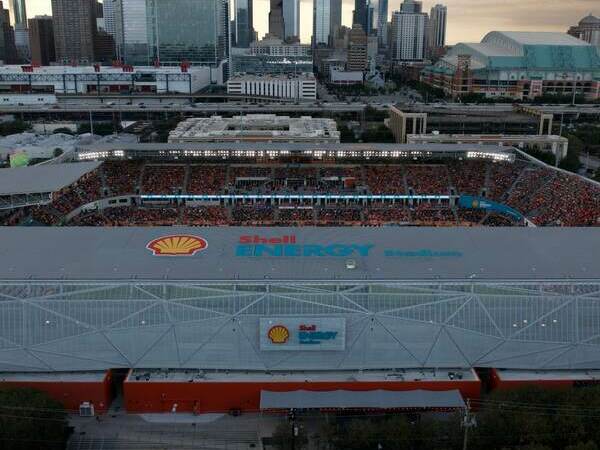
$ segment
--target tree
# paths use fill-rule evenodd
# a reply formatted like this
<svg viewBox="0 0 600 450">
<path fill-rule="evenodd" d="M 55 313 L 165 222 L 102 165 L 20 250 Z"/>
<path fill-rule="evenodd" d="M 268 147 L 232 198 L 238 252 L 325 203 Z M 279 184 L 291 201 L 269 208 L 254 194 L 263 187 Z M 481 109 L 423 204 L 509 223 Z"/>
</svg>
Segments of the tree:
<svg viewBox="0 0 600 450">
<path fill-rule="evenodd" d="M 308 445 L 308 437 L 305 428 L 296 422 L 295 427 L 297 431 L 297 435 L 293 436 L 292 423 L 286 422 L 281 422 L 276 428 L 272 437 L 274 446 L 279 450 L 291 450 L 292 448 L 296 450 L 301 450 Z"/>
<path fill-rule="evenodd" d="M 591 441 L 589 441 L 584 443 L 580 442 L 576 444 L 570 445 L 566 447 L 565 446 L 565 450 L 598 450 L 598 447 L 595 442 Z"/>
<path fill-rule="evenodd" d="M 569 145 L 566 157 L 560 162 L 559 167 L 566 170 L 577 173 L 581 165 L 579 157 L 584 147 L 583 143 L 577 136 L 573 135 L 567 135 L 569 141 Z"/>
<path fill-rule="evenodd" d="M 5 450 L 34 450 L 43 449 L 56 450 L 65 448 L 68 436 L 66 432 L 67 426 L 66 413 L 60 403 L 50 398 L 43 392 L 28 388 L 20 389 L 0 389 L 0 403 L 2 410 L 0 417 L 0 449 Z"/>
<path fill-rule="evenodd" d="M 70 128 L 66 127 L 59 127 L 61 128 L 56 128 L 53 132 L 53 134 L 67 134 L 72 135 L 73 133 L 73 132 Z"/>
<path fill-rule="evenodd" d="M 3 123 L 0 123 L 0 135 L 5 136 L 13 134 L 18 134 L 28 130 L 31 128 L 30 124 L 26 122 L 19 120 L 15 120 L 15 121 Z"/>
</svg>

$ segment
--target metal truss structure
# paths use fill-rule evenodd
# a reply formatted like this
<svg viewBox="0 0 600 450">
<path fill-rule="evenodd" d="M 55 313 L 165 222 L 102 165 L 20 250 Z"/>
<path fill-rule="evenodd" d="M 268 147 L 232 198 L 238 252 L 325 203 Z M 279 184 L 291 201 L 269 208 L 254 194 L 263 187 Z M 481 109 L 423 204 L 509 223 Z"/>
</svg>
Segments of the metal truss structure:
<svg viewBox="0 0 600 450">
<path fill-rule="evenodd" d="M 117 367 L 276 370 L 330 370 L 353 369 L 491 367 L 534 369 L 600 369 L 600 282 L 515 282 L 487 283 L 476 281 L 429 283 L 335 282 L 237 282 L 208 283 L 164 281 L 160 282 L 70 282 L 58 281 L 0 281 L 0 371 L 38 371 L 97 370 Z M 316 317 L 344 318 L 346 330 L 344 351 L 260 351 L 259 319 L 269 317 L 294 317 L 309 321 Z"/>
<path fill-rule="evenodd" d="M 0 210 L 7 209 L 12 209 L 22 207 L 46 204 L 51 202 L 51 192 L 40 192 L 38 193 L 26 193 L 22 194 L 0 195 Z"/>
</svg>

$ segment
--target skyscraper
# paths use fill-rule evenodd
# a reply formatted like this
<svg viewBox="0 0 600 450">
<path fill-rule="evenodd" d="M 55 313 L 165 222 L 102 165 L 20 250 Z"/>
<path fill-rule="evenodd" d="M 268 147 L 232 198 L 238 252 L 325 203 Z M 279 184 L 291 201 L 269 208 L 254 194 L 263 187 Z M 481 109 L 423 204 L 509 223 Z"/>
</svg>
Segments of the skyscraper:
<svg viewBox="0 0 600 450">
<path fill-rule="evenodd" d="M 300 0 L 283 0 L 284 35 L 286 40 L 287 39 L 300 36 Z"/>
<path fill-rule="evenodd" d="M 418 10 L 411 7 L 393 12 L 391 30 L 392 34 L 391 43 L 391 58 L 393 62 L 399 62 L 422 61 L 425 56 L 425 28 L 427 15 L 420 12 L 416 13 L 404 11 L 413 11 Z M 410 0 L 406 0 L 402 6 L 407 3 L 417 3 Z"/>
<path fill-rule="evenodd" d="M 104 27 L 105 31 L 115 39 L 116 32 L 115 23 L 115 10 L 116 0 L 104 0 L 102 4 L 103 12 L 104 23 Z"/>
<path fill-rule="evenodd" d="M 429 19 L 428 42 L 428 46 L 430 50 L 441 48 L 445 46 L 447 14 L 447 7 L 440 4 L 438 4 L 431 8 Z"/>
<path fill-rule="evenodd" d="M 270 0 L 269 25 L 269 33 L 272 37 L 276 37 L 282 40 L 286 39 L 285 38 L 284 22 L 283 9 L 283 0 Z"/>
<path fill-rule="evenodd" d="M 353 14 L 353 24 L 357 24 L 361 25 L 362 29 L 366 31 L 369 29 L 368 23 L 369 19 L 369 14 L 368 10 L 369 6 L 369 0 L 355 0 L 355 6 Z"/>
<path fill-rule="evenodd" d="M 29 38 L 30 42 L 31 58 L 32 64 L 46 66 L 55 60 L 54 34 L 53 27 L 53 20 L 51 16 L 43 15 L 45 16 L 36 16 L 28 21 Z"/>
<path fill-rule="evenodd" d="M 254 38 L 253 17 L 253 0 L 235 0 L 235 42 L 237 47 L 247 48 Z"/>
<path fill-rule="evenodd" d="M 387 38 L 388 6 L 388 0 L 378 0 L 379 2 L 378 6 L 377 23 L 376 28 L 377 26 L 378 46 L 381 48 L 386 47 L 387 43 Z"/>
<path fill-rule="evenodd" d="M 174 65 L 186 61 L 192 64 L 205 65 L 218 65 L 222 59 L 229 54 L 229 39 L 228 32 L 229 16 L 228 12 L 229 4 L 227 0 L 171 0 L 167 2 L 162 0 L 147 0 L 146 8 L 147 12 L 149 55 L 152 61 L 159 60 L 161 64 Z"/>
<path fill-rule="evenodd" d="M 148 65 L 153 62 L 149 51 L 148 32 L 146 0 L 115 0 L 115 37 L 117 53 L 117 57 L 125 63 L 133 65 Z"/>
<path fill-rule="evenodd" d="M 350 71 L 365 71 L 367 67 L 367 35 L 359 24 L 354 24 L 349 33 L 347 58 L 348 56 L 347 65 L 347 69 Z"/>
<path fill-rule="evenodd" d="M 8 9 L 4 9 L 3 2 L 0 0 L 0 59 L 6 64 L 14 64 L 17 57 L 15 43 L 15 37 L 14 30 L 10 23 L 10 14 Z"/>
<path fill-rule="evenodd" d="M 331 37 L 330 40 L 330 44 L 332 44 L 334 38 L 338 37 L 340 29 L 342 25 L 342 0 L 330 0 L 330 33 Z"/>
<path fill-rule="evenodd" d="M 401 6 L 400 12 L 407 14 L 418 14 L 422 13 L 422 2 L 419 0 L 404 0 Z"/>
<path fill-rule="evenodd" d="M 27 28 L 27 18 L 25 0 L 10 0 L 10 15 L 14 30 L 16 48 L 21 60 L 26 60 L 29 56 L 29 36 Z"/>
<path fill-rule="evenodd" d="M 25 0 L 10 0 L 10 8 L 11 20 L 15 27 L 18 25 L 23 25 L 26 29 L 27 25 L 27 18 Z"/>
<path fill-rule="evenodd" d="M 66 64 L 73 63 L 88 64 L 94 61 L 94 36 L 96 29 L 96 0 L 51 0 L 52 10 L 54 22 L 54 32 L 56 56 L 58 62 Z"/>
<path fill-rule="evenodd" d="M 331 0 L 313 0 L 313 32 L 312 41 L 313 47 L 324 46 L 328 46 L 332 38 L 331 29 Z"/>
</svg>

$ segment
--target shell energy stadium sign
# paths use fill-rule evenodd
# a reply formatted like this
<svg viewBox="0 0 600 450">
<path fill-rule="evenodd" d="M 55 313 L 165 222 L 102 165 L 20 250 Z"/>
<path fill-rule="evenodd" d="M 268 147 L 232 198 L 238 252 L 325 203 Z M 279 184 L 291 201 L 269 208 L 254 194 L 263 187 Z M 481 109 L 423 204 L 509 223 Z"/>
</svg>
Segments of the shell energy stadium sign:
<svg viewBox="0 0 600 450">
<path fill-rule="evenodd" d="M 284 318 L 260 318 L 260 349 L 264 351 L 343 351 L 345 347 L 345 318 L 297 318 L 288 317 Z"/>
</svg>

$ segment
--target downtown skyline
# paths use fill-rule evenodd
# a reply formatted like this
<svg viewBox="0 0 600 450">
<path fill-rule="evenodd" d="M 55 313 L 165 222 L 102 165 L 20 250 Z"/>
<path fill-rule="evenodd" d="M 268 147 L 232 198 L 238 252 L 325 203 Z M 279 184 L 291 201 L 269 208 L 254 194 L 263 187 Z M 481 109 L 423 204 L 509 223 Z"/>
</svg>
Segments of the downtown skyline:
<svg viewBox="0 0 600 450">
<path fill-rule="evenodd" d="M 426 12 L 438 2 L 448 6 L 447 44 L 451 45 L 460 42 L 478 42 L 488 32 L 493 30 L 514 31 L 553 31 L 566 32 L 569 26 L 576 24 L 582 17 L 590 13 L 600 15 L 600 7 L 597 0 L 572 0 L 567 4 L 561 0 L 527 0 L 504 0 L 500 3 L 496 0 L 458 0 L 432 1 L 424 0 L 422 9 Z M 269 0 L 254 0 L 254 27 L 261 39 L 268 30 Z M 312 0 L 300 0 L 300 25 L 302 42 L 309 43 L 312 32 Z M 51 14 L 50 0 L 27 0 L 28 17 L 43 14 Z M 354 0 L 343 0 L 342 9 L 342 24 L 351 28 Z M 402 0 L 389 0 L 389 18 L 394 10 L 398 10 Z"/>
</svg>

